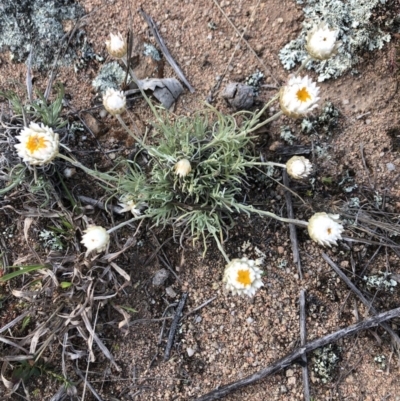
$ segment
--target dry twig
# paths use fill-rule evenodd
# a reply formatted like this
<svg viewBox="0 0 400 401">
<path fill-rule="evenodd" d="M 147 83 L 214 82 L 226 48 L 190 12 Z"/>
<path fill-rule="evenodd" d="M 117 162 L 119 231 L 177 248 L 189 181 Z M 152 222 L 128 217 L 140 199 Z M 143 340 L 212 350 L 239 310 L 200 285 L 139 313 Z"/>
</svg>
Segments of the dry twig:
<svg viewBox="0 0 400 401">
<path fill-rule="evenodd" d="M 305 290 L 302 289 L 300 292 L 299 304 L 300 312 L 300 336 L 301 346 L 304 346 L 306 343 L 306 321 L 305 298 Z M 302 359 L 303 363 L 302 366 L 303 388 L 304 397 L 305 401 L 310 401 L 310 392 L 308 376 L 307 357 L 305 353 L 302 355 Z"/>
<path fill-rule="evenodd" d="M 173 58 L 170 53 L 158 31 L 156 25 L 153 20 L 149 15 L 145 13 L 143 9 L 140 8 L 139 11 L 140 13 L 147 23 L 154 37 L 166 59 L 178 76 L 187 87 L 192 94 L 196 91 L 190 84 L 186 78 L 182 71 Z"/>
<path fill-rule="evenodd" d="M 301 266 L 301 262 L 299 252 L 297 238 L 297 234 L 296 227 L 293 223 L 289 223 L 290 237 L 292 246 L 293 258 L 294 263 L 297 264 L 298 271 L 300 280 L 303 278 Z M 285 190 L 285 197 L 287 208 L 287 217 L 290 219 L 294 219 L 294 215 L 291 194 L 289 190 Z M 286 169 L 284 169 L 282 174 L 283 176 L 283 183 L 285 187 L 289 188 L 289 180 L 288 175 Z"/>
<path fill-rule="evenodd" d="M 371 302 L 365 298 L 365 297 L 361 292 L 350 280 L 335 263 L 331 260 L 327 254 L 321 253 L 323 258 L 332 268 L 347 285 L 361 301 L 368 309 L 372 315 L 376 315 L 378 312 L 373 306 Z M 381 326 L 391 335 L 393 342 L 397 345 L 397 349 L 400 349 L 400 338 L 395 331 L 391 329 L 389 325 L 385 323 L 382 323 Z"/>
<path fill-rule="evenodd" d="M 195 401 L 208 401 L 220 399 L 234 391 L 254 383 L 278 372 L 288 367 L 295 362 L 299 361 L 304 353 L 307 353 L 331 343 L 335 342 L 345 337 L 356 333 L 362 330 L 366 330 L 381 324 L 386 321 L 395 318 L 400 317 L 400 307 L 366 319 L 363 321 L 342 329 L 318 339 L 312 341 L 296 349 L 284 357 L 280 359 L 271 365 L 245 378 L 221 387 L 206 394 L 196 399 Z"/>
<path fill-rule="evenodd" d="M 164 361 L 167 361 L 169 358 L 175 336 L 179 321 L 180 321 L 182 313 L 188 294 L 189 293 L 183 293 L 177 308 L 176 311 L 175 316 L 170 328 L 168 340 L 164 355 Z"/>
</svg>

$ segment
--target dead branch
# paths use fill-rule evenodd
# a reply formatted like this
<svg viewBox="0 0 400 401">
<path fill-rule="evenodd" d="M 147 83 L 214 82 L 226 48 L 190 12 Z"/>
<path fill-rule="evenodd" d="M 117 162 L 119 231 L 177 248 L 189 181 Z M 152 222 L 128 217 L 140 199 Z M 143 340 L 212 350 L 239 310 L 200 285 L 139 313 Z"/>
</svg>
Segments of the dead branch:
<svg viewBox="0 0 400 401">
<path fill-rule="evenodd" d="M 182 313 L 188 294 L 189 293 L 183 293 L 178 305 L 173 321 L 170 328 L 168 340 L 164 355 L 164 361 L 168 360 L 170 356 L 170 354 L 174 340 L 175 335 Z"/>
<path fill-rule="evenodd" d="M 245 378 L 221 387 L 206 394 L 194 401 L 208 401 L 220 399 L 232 392 L 249 385 L 276 373 L 288 367 L 295 362 L 301 359 L 303 354 L 337 341 L 344 337 L 357 333 L 357 332 L 375 327 L 386 321 L 400 316 L 400 308 L 396 308 L 367 319 L 363 321 L 342 329 L 318 339 L 312 341 L 296 349 L 289 354 L 267 367 Z"/>
<path fill-rule="evenodd" d="M 196 91 L 190 84 L 183 73 L 181 69 L 171 55 L 162 38 L 159 33 L 157 28 L 151 16 L 145 13 L 143 9 L 139 8 L 139 12 L 147 23 L 154 37 L 166 59 L 178 76 L 187 87 L 192 94 Z"/>
<path fill-rule="evenodd" d="M 293 260 L 297 267 L 300 279 L 303 278 L 301 266 L 301 262 L 299 252 L 297 239 L 297 235 L 296 226 L 289 222 L 290 238 L 292 246 Z M 289 190 L 285 190 L 285 197 L 287 208 L 287 217 L 294 220 L 294 215 L 291 194 Z M 283 183 L 285 187 L 289 188 L 289 180 L 288 175 L 286 169 L 284 169 L 282 174 L 283 176 Z"/>
<path fill-rule="evenodd" d="M 306 321 L 305 298 L 305 290 L 302 289 L 300 292 L 299 304 L 300 312 L 300 336 L 301 346 L 304 346 L 306 343 Z M 304 397 L 305 401 L 310 401 L 310 392 L 308 376 L 307 357 L 306 352 L 302 356 L 302 360 L 303 362 L 302 367 L 303 389 Z"/>
<path fill-rule="evenodd" d="M 365 297 L 362 293 L 350 280 L 335 263 L 331 260 L 327 254 L 321 253 L 323 258 L 332 268 L 347 285 L 368 309 L 372 315 L 376 315 L 378 312 L 373 306 L 371 302 L 365 298 Z M 390 326 L 385 323 L 382 323 L 381 326 L 391 335 L 392 339 L 397 346 L 397 349 L 400 349 L 400 338 L 394 330 L 392 330 Z"/>
</svg>

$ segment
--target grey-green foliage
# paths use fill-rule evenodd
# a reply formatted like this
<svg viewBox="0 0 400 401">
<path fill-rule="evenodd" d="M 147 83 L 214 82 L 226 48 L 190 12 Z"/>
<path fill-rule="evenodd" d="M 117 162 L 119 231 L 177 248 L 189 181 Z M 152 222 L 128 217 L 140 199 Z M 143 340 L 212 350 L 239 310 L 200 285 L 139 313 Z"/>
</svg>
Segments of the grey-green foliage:
<svg viewBox="0 0 400 401">
<path fill-rule="evenodd" d="M 234 116 L 225 116 L 214 110 L 213 121 L 207 118 L 207 112 L 190 117 L 181 117 L 172 122 L 166 117 L 160 118 L 156 129 L 160 137 L 157 141 L 157 145 L 144 147 L 150 162 L 144 167 L 134 162 L 130 165 L 129 173 L 121 177 L 119 191 L 123 194 L 130 194 L 138 202 L 147 204 L 148 208 L 146 213 L 157 225 L 179 227 L 190 234 L 196 239 L 201 238 L 205 240 L 210 234 L 219 238 L 232 222 L 232 213 L 241 211 L 240 199 L 236 197 L 241 194 L 243 184 L 246 179 L 246 165 L 254 160 L 249 147 L 252 138 L 248 132 L 257 123 L 257 118 L 250 114 L 251 118 L 246 121 L 246 113 L 240 113 L 245 117 L 242 126 L 238 127 Z M 192 170 L 185 178 L 175 174 L 174 167 L 181 158 L 190 161 Z"/>
<path fill-rule="evenodd" d="M 82 7 L 73 0 L 2 0 L 0 3 L 0 50 L 10 50 L 14 60 L 18 62 L 22 62 L 26 60 L 29 53 L 33 48 L 33 53 L 32 64 L 40 67 L 52 65 L 56 54 L 59 48 L 62 38 L 65 34 L 61 21 L 76 19 L 84 15 L 84 11 Z M 66 55 L 64 62 L 70 61 L 74 55 L 70 50 Z"/>
<path fill-rule="evenodd" d="M 333 0 L 298 0 L 297 3 L 304 4 L 304 17 L 303 28 L 298 38 L 290 42 L 280 50 L 279 56 L 284 67 L 289 70 L 308 56 L 304 47 L 307 33 L 313 26 L 323 21 L 327 22 L 330 27 L 339 30 L 339 39 L 342 43 L 336 56 L 328 60 L 309 63 L 308 65 L 318 73 L 320 82 L 330 78 L 337 78 L 357 64 L 361 59 L 359 55 L 361 51 L 381 49 L 385 42 L 390 42 L 390 35 L 383 32 L 376 26 L 371 18 L 372 10 L 379 4 L 385 3 L 387 0 L 351 0 L 347 1 Z"/>
<path fill-rule="evenodd" d="M 30 116 L 29 120 L 36 120 L 52 128 L 63 128 L 68 122 L 66 119 L 61 117 L 61 113 L 63 106 L 63 101 L 65 92 L 62 84 L 58 82 L 55 86 L 56 92 L 56 98 L 52 101 L 46 100 L 43 94 L 38 91 L 36 91 L 37 98 L 27 103 L 19 98 L 19 97 L 13 90 L 4 91 L 0 91 L 0 97 L 3 97 L 9 101 L 14 115 L 21 116 L 24 114 Z"/>
<path fill-rule="evenodd" d="M 93 80 L 92 85 L 98 92 L 103 93 L 109 88 L 119 90 L 125 79 L 126 73 L 124 69 L 115 61 L 113 61 L 102 66 L 97 77 Z"/>
</svg>

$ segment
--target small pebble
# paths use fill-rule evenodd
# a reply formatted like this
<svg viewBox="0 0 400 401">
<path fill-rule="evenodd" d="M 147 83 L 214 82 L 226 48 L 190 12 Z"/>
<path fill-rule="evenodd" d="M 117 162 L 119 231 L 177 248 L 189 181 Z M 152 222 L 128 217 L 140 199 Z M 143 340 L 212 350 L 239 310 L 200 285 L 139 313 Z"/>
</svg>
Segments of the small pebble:
<svg viewBox="0 0 400 401">
<path fill-rule="evenodd" d="M 171 298 L 176 298 L 177 294 L 172 287 L 173 286 L 170 286 L 166 288 L 166 294 Z"/>
<path fill-rule="evenodd" d="M 166 281 L 169 275 L 169 274 L 168 270 L 164 269 L 159 269 L 155 274 L 152 280 L 153 287 L 154 286 L 158 287 L 161 286 Z"/>
<path fill-rule="evenodd" d="M 342 101 L 343 105 L 347 105 L 351 102 L 347 99 L 345 99 Z"/>
<path fill-rule="evenodd" d="M 390 171 L 394 171 L 396 169 L 394 164 L 392 163 L 387 163 L 386 165 L 388 170 Z"/>
<path fill-rule="evenodd" d="M 195 352 L 194 349 L 193 349 L 189 347 L 187 349 L 187 353 L 189 357 L 192 357 L 193 356 Z"/>
</svg>

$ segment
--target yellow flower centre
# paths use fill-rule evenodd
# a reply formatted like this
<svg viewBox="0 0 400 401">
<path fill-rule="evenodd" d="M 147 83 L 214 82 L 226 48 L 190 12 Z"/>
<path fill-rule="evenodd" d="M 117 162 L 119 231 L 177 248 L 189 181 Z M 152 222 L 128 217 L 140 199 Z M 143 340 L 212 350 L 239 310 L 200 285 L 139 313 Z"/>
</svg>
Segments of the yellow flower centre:
<svg viewBox="0 0 400 401">
<path fill-rule="evenodd" d="M 329 228 L 327 230 L 328 235 L 331 235 L 332 234 L 332 230 L 333 229 Z"/>
<path fill-rule="evenodd" d="M 311 96 L 306 87 L 302 87 L 304 88 L 299 89 L 296 94 L 297 98 L 300 102 L 306 102 L 306 101 L 311 99 Z"/>
<path fill-rule="evenodd" d="M 237 277 L 237 281 L 241 284 L 247 286 L 251 284 L 252 283 L 249 270 L 239 270 L 238 273 Z"/>
<path fill-rule="evenodd" d="M 28 151 L 32 153 L 38 150 L 46 148 L 47 146 L 45 139 L 43 136 L 35 135 L 31 135 L 28 140 L 26 144 L 26 147 Z"/>
</svg>

